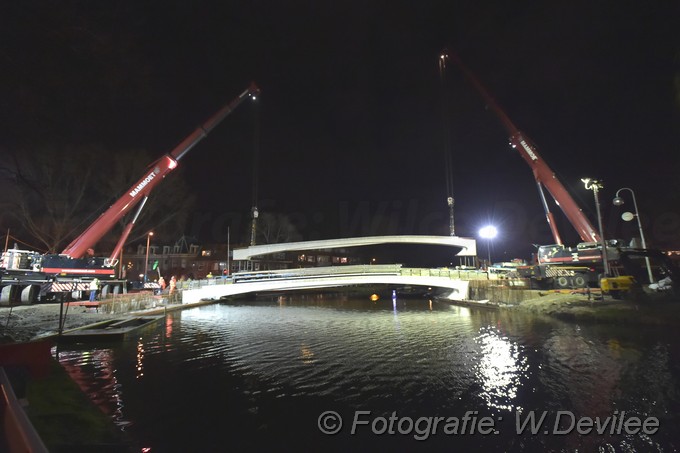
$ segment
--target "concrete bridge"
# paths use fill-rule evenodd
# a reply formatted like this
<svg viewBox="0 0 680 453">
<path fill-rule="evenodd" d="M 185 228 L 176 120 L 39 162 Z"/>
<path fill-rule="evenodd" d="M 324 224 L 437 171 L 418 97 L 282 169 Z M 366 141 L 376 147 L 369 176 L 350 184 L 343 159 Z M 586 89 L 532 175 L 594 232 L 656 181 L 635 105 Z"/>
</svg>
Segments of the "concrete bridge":
<svg viewBox="0 0 680 453">
<path fill-rule="evenodd" d="M 320 250 L 388 244 L 418 244 L 447 246 L 459 249 L 455 256 L 476 256 L 476 239 L 454 236 L 412 235 L 393 235 L 391 236 L 375 236 L 309 241 L 259 245 L 233 250 L 233 260 L 247 260 L 253 257 L 289 251 Z"/>
<path fill-rule="evenodd" d="M 451 300 L 468 300 L 469 279 L 487 279 L 487 273 L 476 271 L 437 269 L 403 268 L 399 263 L 389 265 L 372 265 L 342 266 L 278 270 L 274 271 L 246 272 L 234 274 L 233 279 L 217 279 L 202 281 L 201 287 L 182 290 L 182 303 L 194 303 L 204 299 L 219 299 L 223 297 L 261 292 L 300 290 L 360 285 L 381 284 L 392 285 L 396 287 L 415 286 L 440 289 L 445 297 Z"/>
</svg>

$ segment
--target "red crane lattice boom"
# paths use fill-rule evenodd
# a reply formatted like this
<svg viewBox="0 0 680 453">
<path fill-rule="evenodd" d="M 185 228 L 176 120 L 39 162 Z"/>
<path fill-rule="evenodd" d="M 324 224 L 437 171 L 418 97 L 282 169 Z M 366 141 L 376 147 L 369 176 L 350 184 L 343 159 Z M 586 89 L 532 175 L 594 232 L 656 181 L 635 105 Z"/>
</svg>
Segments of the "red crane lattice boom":
<svg viewBox="0 0 680 453">
<path fill-rule="evenodd" d="M 196 129 L 169 153 L 163 156 L 150 165 L 146 173 L 128 189 L 129 190 L 95 220 L 88 228 L 71 242 L 60 254 L 73 258 L 81 258 L 125 215 L 142 200 L 146 199 L 152 190 L 177 166 L 180 159 L 210 132 L 244 100 L 248 97 L 253 97 L 259 94 L 259 89 L 254 83 L 237 97 L 213 115 Z M 125 230 L 109 260 L 111 262 L 116 259 L 130 231 L 133 220 Z"/>
<path fill-rule="evenodd" d="M 549 208 L 542 188 L 545 187 L 558 205 L 584 242 L 600 242 L 600 235 L 555 175 L 553 171 L 542 158 L 533 144 L 515 125 L 469 69 L 462 62 L 456 55 L 452 54 L 448 57 L 459 66 L 464 74 L 481 94 L 488 106 L 492 109 L 508 132 L 511 146 L 519 151 L 521 156 L 531 168 L 536 182 L 549 226 L 556 244 L 563 244 L 552 213 Z"/>
</svg>

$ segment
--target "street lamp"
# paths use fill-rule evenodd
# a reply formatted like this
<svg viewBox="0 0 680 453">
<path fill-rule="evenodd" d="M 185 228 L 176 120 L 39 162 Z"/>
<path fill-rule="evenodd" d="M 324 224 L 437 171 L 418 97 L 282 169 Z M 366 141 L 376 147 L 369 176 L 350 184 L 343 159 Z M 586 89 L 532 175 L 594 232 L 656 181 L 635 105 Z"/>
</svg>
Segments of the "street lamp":
<svg viewBox="0 0 680 453">
<path fill-rule="evenodd" d="M 153 237 L 154 232 L 148 232 L 147 236 L 146 253 L 145 266 L 144 279 L 144 283 L 146 283 L 148 278 L 148 267 L 149 253 L 150 239 L 152 235 Z"/>
<path fill-rule="evenodd" d="M 592 178 L 581 178 L 587 190 L 592 190 L 594 194 L 599 231 L 602 250 L 604 273 L 605 276 L 610 276 L 609 269 L 607 252 L 605 238 L 604 238 L 600 208 L 599 195 L 598 197 L 599 190 L 603 188 L 603 185 L 601 181 L 590 179 Z"/>
<path fill-rule="evenodd" d="M 629 212 L 624 212 L 622 215 L 622 219 L 625 221 L 629 221 L 636 217 L 641 241 L 642 248 L 645 249 L 647 248 L 643 231 L 641 223 L 635 195 L 633 190 L 629 188 L 625 187 L 618 190 L 617 191 L 613 200 L 613 204 L 616 206 L 620 206 L 624 204 L 624 201 L 619 195 L 621 191 L 627 190 L 631 193 L 633 201 L 633 206 L 635 211 L 635 215 Z M 649 257 L 645 257 L 646 265 L 650 284 L 654 282 L 654 278 L 652 273 L 651 268 Z"/>
<path fill-rule="evenodd" d="M 490 249 L 490 243 L 492 239 L 496 237 L 497 233 L 497 228 L 491 225 L 489 225 L 480 229 L 479 232 L 480 237 L 487 239 L 488 263 L 487 268 L 491 264 Z"/>
</svg>

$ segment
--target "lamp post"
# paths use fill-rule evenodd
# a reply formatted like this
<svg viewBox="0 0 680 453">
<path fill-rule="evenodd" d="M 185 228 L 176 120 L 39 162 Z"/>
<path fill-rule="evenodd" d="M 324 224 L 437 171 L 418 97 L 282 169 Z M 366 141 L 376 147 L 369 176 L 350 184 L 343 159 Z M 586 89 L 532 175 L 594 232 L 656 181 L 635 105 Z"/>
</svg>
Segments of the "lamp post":
<svg viewBox="0 0 680 453">
<path fill-rule="evenodd" d="M 634 217 L 636 217 L 641 241 L 642 248 L 646 250 L 646 243 L 642 227 L 635 195 L 634 191 L 629 188 L 625 187 L 618 190 L 617 191 L 613 200 L 613 204 L 616 206 L 620 206 L 624 204 L 624 200 L 619 196 L 620 192 L 626 190 L 630 192 L 633 200 L 633 206 L 636 214 L 632 214 L 629 212 L 624 212 L 621 217 L 625 221 L 630 221 Z M 649 282 L 653 284 L 654 278 L 651 269 L 649 257 L 645 257 L 646 265 L 648 274 Z"/>
<path fill-rule="evenodd" d="M 226 268 L 228 277 L 231 276 L 230 259 L 230 227 L 228 227 L 227 236 L 227 266 Z"/>
<path fill-rule="evenodd" d="M 145 266 L 144 279 L 144 283 L 146 283 L 148 278 L 148 265 L 149 253 L 150 239 L 152 235 L 153 237 L 154 232 L 148 232 L 147 237 L 146 251 Z"/>
<path fill-rule="evenodd" d="M 604 273 L 605 277 L 610 275 L 609 269 L 607 252 L 605 239 L 603 233 L 602 220 L 600 208 L 599 195 L 598 197 L 599 190 L 603 188 L 603 185 L 601 181 L 590 179 L 592 178 L 581 178 L 587 190 L 592 190 L 594 194 L 600 239 L 602 250 Z"/>
<path fill-rule="evenodd" d="M 487 270 L 491 262 L 490 251 L 490 243 L 492 239 L 496 237 L 497 233 L 497 228 L 491 225 L 489 225 L 480 229 L 479 232 L 480 237 L 487 239 L 488 263 Z"/>
</svg>

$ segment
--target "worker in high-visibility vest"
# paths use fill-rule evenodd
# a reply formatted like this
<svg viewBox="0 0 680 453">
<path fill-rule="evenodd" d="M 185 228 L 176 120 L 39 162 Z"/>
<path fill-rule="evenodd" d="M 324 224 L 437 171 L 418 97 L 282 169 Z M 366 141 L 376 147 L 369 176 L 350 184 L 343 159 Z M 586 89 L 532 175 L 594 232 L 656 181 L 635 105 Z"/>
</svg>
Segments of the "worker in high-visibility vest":
<svg viewBox="0 0 680 453">
<path fill-rule="evenodd" d="M 96 300 L 97 290 L 98 292 L 99 286 L 99 280 L 95 277 L 90 283 L 89 287 L 90 291 L 90 296 L 89 301 L 92 302 Z"/>
</svg>

